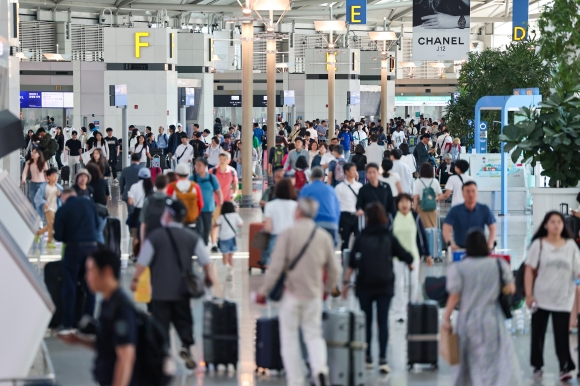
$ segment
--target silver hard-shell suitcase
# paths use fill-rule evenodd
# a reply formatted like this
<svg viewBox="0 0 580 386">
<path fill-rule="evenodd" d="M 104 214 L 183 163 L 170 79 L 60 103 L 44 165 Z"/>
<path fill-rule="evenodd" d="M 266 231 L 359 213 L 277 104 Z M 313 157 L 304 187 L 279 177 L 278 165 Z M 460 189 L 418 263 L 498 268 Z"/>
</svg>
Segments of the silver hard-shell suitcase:
<svg viewBox="0 0 580 386">
<path fill-rule="evenodd" d="M 364 385 L 366 342 L 366 318 L 364 313 L 360 311 L 352 311 L 342 308 L 338 310 L 324 311 L 323 316 L 323 332 L 327 345 L 330 384 L 334 386 L 355 386 Z"/>
</svg>

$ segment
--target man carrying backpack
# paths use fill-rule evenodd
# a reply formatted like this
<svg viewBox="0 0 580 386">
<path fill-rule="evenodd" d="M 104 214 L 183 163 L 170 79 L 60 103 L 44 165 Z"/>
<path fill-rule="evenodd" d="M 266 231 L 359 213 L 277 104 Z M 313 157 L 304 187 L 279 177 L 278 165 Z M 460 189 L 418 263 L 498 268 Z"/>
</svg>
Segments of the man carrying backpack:
<svg viewBox="0 0 580 386">
<path fill-rule="evenodd" d="M 162 226 L 160 220 L 166 205 L 166 199 L 169 197 L 165 194 L 168 178 L 164 175 L 158 175 L 155 179 L 155 192 L 145 199 L 144 203 L 139 215 L 141 245 L 143 245 L 147 235 L 156 229 Z"/>
<path fill-rule="evenodd" d="M 137 371 L 133 374 L 139 335 L 137 326 L 136 311 L 127 296 L 121 288 L 119 280 L 120 276 L 120 258 L 110 251 L 102 250 L 92 253 L 86 260 L 86 281 L 92 293 L 100 292 L 103 297 L 95 341 L 74 333 L 57 335 L 61 340 L 68 344 L 81 345 L 96 352 L 93 374 L 96 382 L 101 385 L 129 385 L 136 384 Z"/>
<path fill-rule="evenodd" d="M 176 167 L 175 171 L 178 176 L 178 180 L 167 187 L 167 195 L 180 201 L 185 205 L 187 212 L 183 218 L 183 224 L 193 227 L 197 220 L 204 206 L 202 193 L 199 185 L 192 181 L 188 180 L 190 167 L 186 164 L 180 162 Z"/>
<path fill-rule="evenodd" d="M 344 163 L 345 165 L 346 161 L 343 156 L 344 149 L 340 146 L 334 146 L 332 152 L 336 160 L 333 160 L 329 163 L 327 184 L 331 185 L 334 187 L 345 180 Z"/>
<path fill-rule="evenodd" d="M 284 167 L 283 162 L 284 156 L 288 153 L 286 148 L 284 145 L 284 138 L 280 136 L 276 136 L 276 146 L 272 147 L 269 152 L 268 167 L 268 174 L 271 175 L 275 171 Z"/>
<path fill-rule="evenodd" d="M 204 205 L 200 214 L 197 225 L 198 229 L 198 233 L 202 235 L 205 244 L 207 245 L 209 241 L 209 236 L 212 229 L 212 218 L 217 204 L 220 208 L 223 203 L 223 195 L 218 181 L 215 175 L 210 174 L 207 169 L 208 164 L 207 159 L 203 157 L 195 158 L 195 173 L 189 178 L 199 185 L 202 193 Z"/>
<path fill-rule="evenodd" d="M 40 139 L 38 143 L 39 147 L 43 153 L 44 158 L 46 162 L 49 162 L 56 153 L 58 149 L 58 143 L 53 139 L 51 135 L 46 132 L 42 127 L 37 130 L 36 134 Z"/>
</svg>

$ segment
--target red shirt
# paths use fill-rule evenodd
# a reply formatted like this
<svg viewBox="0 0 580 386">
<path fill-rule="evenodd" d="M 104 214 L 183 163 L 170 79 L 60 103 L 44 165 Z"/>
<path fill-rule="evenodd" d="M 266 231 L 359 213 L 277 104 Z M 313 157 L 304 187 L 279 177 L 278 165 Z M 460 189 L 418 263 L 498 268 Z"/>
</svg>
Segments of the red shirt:
<svg viewBox="0 0 580 386">
<path fill-rule="evenodd" d="M 223 201 L 232 201 L 232 184 L 235 184 L 236 187 L 238 183 L 238 178 L 236 170 L 230 166 L 226 166 L 226 168 L 224 172 L 221 171 L 220 166 L 211 169 L 210 172 L 211 174 L 215 175 L 219 183 L 223 196 Z M 219 202 L 216 195 L 216 202 Z"/>
</svg>

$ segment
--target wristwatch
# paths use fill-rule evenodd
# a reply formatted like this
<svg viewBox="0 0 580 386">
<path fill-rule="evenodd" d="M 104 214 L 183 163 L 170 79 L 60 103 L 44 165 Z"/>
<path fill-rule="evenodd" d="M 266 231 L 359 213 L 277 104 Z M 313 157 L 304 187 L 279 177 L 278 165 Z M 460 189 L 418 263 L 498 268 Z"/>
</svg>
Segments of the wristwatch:
<svg viewBox="0 0 580 386">
<path fill-rule="evenodd" d="M 466 26 L 466 20 L 464 16 L 462 15 L 461 15 L 458 21 L 458 25 L 460 29 L 464 29 Z"/>
</svg>

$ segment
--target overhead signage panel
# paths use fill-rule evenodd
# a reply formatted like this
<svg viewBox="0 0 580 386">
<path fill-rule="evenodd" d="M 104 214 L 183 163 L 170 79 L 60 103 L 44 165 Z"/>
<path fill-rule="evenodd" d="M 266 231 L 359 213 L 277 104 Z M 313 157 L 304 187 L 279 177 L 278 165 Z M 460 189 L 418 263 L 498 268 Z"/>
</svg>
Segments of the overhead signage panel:
<svg viewBox="0 0 580 386">
<path fill-rule="evenodd" d="M 346 5 L 347 3 L 347 9 L 346 22 L 349 24 L 366 24 L 367 20 L 367 0 L 347 0 Z"/>
</svg>

